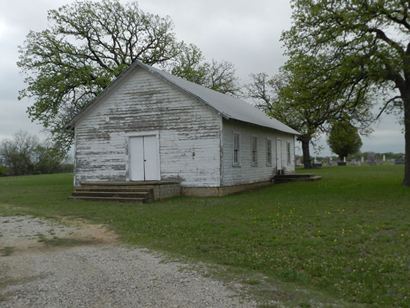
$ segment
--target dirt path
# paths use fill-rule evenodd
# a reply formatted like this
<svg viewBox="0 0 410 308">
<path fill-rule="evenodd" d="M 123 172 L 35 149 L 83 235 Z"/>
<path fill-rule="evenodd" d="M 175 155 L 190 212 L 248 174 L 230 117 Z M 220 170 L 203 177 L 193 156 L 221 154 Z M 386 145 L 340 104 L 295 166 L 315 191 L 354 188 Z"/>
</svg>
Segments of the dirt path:
<svg viewBox="0 0 410 308">
<path fill-rule="evenodd" d="M 26 217 L 0 217 L 0 307 L 7 307 L 250 307 L 255 306 L 255 302 L 245 301 L 238 296 L 238 292 L 228 288 L 219 281 L 204 277 L 192 270 L 185 263 L 169 262 L 147 250 L 130 248 L 119 244 L 114 234 L 101 227 L 80 222 L 75 225 L 63 225 L 53 222 L 25 216 Z"/>
</svg>

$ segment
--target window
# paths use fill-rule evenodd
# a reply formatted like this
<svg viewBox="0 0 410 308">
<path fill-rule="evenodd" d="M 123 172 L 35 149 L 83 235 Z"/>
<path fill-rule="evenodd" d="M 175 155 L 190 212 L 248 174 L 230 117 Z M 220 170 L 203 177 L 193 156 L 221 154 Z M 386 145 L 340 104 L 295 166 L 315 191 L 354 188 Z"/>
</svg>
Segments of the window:
<svg viewBox="0 0 410 308">
<path fill-rule="evenodd" d="M 268 166 L 272 166 L 272 143 L 270 139 L 267 139 L 266 142 L 266 165 Z"/>
<path fill-rule="evenodd" d="M 233 136 L 233 165 L 239 166 L 239 159 L 240 141 L 240 137 L 238 133 L 234 133 Z"/>
<path fill-rule="evenodd" d="M 257 137 L 252 137 L 251 140 L 251 146 L 252 154 L 251 152 L 252 159 L 252 163 L 253 165 L 257 165 Z"/>
<path fill-rule="evenodd" d="M 287 164 L 290 165 L 291 165 L 291 146 L 290 142 L 287 142 Z"/>
</svg>

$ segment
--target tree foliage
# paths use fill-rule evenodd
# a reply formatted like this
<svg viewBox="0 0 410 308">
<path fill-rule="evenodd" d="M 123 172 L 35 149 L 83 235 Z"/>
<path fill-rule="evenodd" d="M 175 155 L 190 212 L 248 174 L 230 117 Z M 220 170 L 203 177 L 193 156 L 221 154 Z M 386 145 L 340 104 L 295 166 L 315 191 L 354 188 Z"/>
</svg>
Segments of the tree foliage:
<svg viewBox="0 0 410 308">
<path fill-rule="evenodd" d="M 362 142 L 357 128 L 352 125 L 349 121 L 345 120 L 340 120 L 342 121 L 337 121 L 332 124 L 328 139 L 328 143 L 332 151 L 339 156 L 340 160 L 342 161 L 350 155 L 359 152 L 362 145 Z"/>
<path fill-rule="evenodd" d="M 358 88 L 363 87 L 364 91 L 369 92 L 376 90 L 380 96 L 385 98 L 385 103 L 380 112 L 394 108 L 404 111 L 403 115 L 405 127 L 406 151 L 406 163 L 404 184 L 410 187 L 410 36 L 410 1 L 398 0 L 369 0 L 361 1 L 353 0 L 339 1 L 317 0 L 292 0 L 293 12 L 293 23 L 291 29 L 283 34 L 283 40 L 290 57 L 299 54 L 311 56 L 328 58 L 331 64 L 329 74 L 340 82 L 351 82 Z"/>
<path fill-rule="evenodd" d="M 6 139 L 0 143 L 0 165 L 2 165 L 2 174 L 15 175 L 22 175 L 38 173 L 51 173 L 61 171 L 62 163 L 65 158 L 65 154 L 59 149 L 47 142 L 40 142 L 38 138 L 29 134 L 26 132 L 20 131 L 11 139 Z"/>
<path fill-rule="evenodd" d="M 66 158 L 66 154 L 49 142 L 45 142 L 39 144 L 34 150 L 33 155 L 34 173 L 41 174 L 59 172 L 64 170 L 63 162 Z M 72 173 L 72 169 L 68 171 Z"/>
<path fill-rule="evenodd" d="M 177 40 L 171 19 L 142 11 L 135 2 L 122 4 L 117 0 L 90 1 L 85 0 L 72 3 L 48 12 L 49 28 L 43 31 L 36 32 L 32 31 L 28 34 L 24 43 L 19 49 L 20 55 L 18 65 L 26 76 L 26 88 L 20 92 L 20 99 L 31 98 L 35 101 L 28 109 L 29 118 L 39 122 L 50 131 L 57 142 L 67 149 L 72 143 L 72 133 L 65 131 L 66 124 L 88 104 L 136 59 L 150 65 L 174 64 L 174 73 L 181 77 L 203 84 L 219 91 L 232 92 L 232 83 L 234 79 L 234 70 L 232 64 L 215 62 L 209 63 L 205 62 L 200 50 L 196 47 Z M 188 65 L 194 66 L 191 70 Z"/>
<path fill-rule="evenodd" d="M 28 134 L 23 132 L 20 132 L 15 135 L 13 140 L 4 140 L 0 145 L 0 155 L 2 158 L 2 162 L 6 168 L 8 168 L 10 174 L 13 175 L 31 174 L 34 169 L 34 165 L 32 157 L 34 150 L 38 146 L 39 142 L 37 138 Z"/>
<path fill-rule="evenodd" d="M 123 5 L 116 1 L 105 0 L 101 2 L 81 1 L 47 12 L 50 25 L 49 29 L 38 32 L 31 31 L 27 36 L 25 43 L 20 49 L 20 57 L 18 65 L 26 74 L 25 82 L 27 87 L 20 92 L 20 98 L 33 97 L 35 102 L 28 109 L 29 116 L 41 123 L 53 133 L 61 138 L 60 143 L 70 145 L 71 135 L 62 134 L 65 125 L 73 116 L 79 112 L 134 60 L 139 59 L 148 64 L 153 64 L 166 61 L 178 55 L 178 48 L 181 43 L 177 43 L 171 20 L 141 11 L 135 2 Z"/>
<path fill-rule="evenodd" d="M 236 75 L 235 69 L 232 63 L 224 61 L 219 63 L 215 60 L 207 61 L 198 47 L 192 44 L 182 46 L 180 54 L 172 61 L 171 61 L 167 68 L 172 74 L 222 93 L 237 95 L 240 91 L 240 89 Z"/>
<path fill-rule="evenodd" d="M 331 122 L 344 118 L 347 114 L 363 129 L 367 128 L 372 118 L 370 110 L 372 102 L 366 90 L 367 84 L 357 88 L 355 81 L 341 82 L 328 73 L 330 64 L 327 57 L 317 57 L 294 54 L 281 69 L 280 73 L 272 77 L 262 73 L 253 76 L 253 81 L 248 87 L 248 95 L 258 101 L 257 106 L 262 109 L 268 114 L 276 118 L 301 133 L 298 138 L 302 145 L 305 167 L 309 168 L 311 165 L 309 145 L 319 134 L 328 131 Z"/>
</svg>

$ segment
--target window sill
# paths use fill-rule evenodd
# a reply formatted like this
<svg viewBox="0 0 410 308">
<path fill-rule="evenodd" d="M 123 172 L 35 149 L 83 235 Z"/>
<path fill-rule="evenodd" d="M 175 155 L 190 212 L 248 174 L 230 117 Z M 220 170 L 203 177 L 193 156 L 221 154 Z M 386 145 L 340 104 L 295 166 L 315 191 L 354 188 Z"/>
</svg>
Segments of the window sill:
<svg viewBox="0 0 410 308">
<path fill-rule="evenodd" d="M 235 168 L 241 168 L 241 165 L 239 164 L 233 164 L 232 167 Z"/>
</svg>

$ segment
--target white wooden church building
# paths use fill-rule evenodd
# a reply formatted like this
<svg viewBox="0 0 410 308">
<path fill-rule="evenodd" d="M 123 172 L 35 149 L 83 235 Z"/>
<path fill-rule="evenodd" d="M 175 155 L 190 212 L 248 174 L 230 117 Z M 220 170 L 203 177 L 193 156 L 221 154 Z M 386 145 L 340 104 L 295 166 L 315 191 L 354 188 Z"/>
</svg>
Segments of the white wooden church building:
<svg viewBox="0 0 410 308">
<path fill-rule="evenodd" d="M 291 173 L 295 170 L 295 137 L 299 133 L 279 121 L 268 117 L 261 111 L 240 99 L 219 93 L 136 61 L 121 75 L 93 102 L 71 122 L 70 127 L 75 133 L 75 167 L 74 186 L 87 182 L 167 181 L 168 180 L 179 181 L 185 194 L 206 195 L 229 193 L 267 182 L 280 170 Z"/>
</svg>

